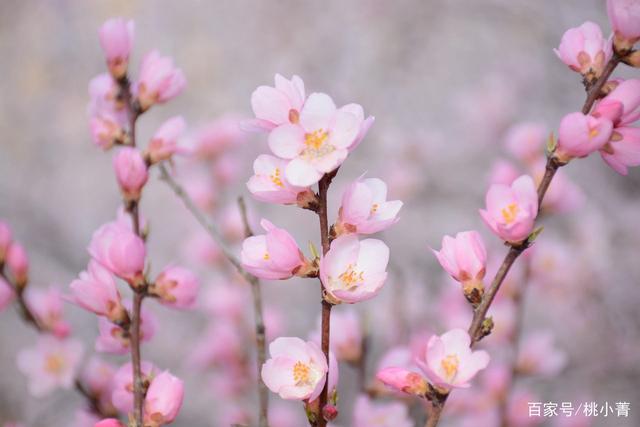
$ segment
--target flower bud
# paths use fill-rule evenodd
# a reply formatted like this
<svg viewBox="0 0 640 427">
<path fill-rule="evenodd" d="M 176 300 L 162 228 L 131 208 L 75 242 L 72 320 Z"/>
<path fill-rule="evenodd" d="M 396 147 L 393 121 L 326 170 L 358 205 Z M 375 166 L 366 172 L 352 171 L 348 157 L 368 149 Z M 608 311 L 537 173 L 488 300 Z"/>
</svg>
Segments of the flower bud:
<svg viewBox="0 0 640 427">
<path fill-rule="evenodd" d="M 27 283 L 28 279 L 28 266 L 29 268 L 28 256 L 23 246 L 17 242 L 12 242 L 6 254 L 5 262 L 14 279 L 16 285 L 19 289 L 24 287 Z"/>
<path fill-rule="evenodd" d="M 149 164 L 154 164 L 171 158 L 179 149 L 177 145 L 177 140 L 184 130 L 186 125 L 183 116 L 177 116 L 169 119 L 161 125 L 154 135 L 145 153 L 145 157 Z"/>
<path fill-rule="evenodd" d="M 154 378 L 151 383 L 145 397 L 144 416 L 145 422 L 145 426 L 155 427 L 173 422 L 182 406 L 184 394 L 184 386 L 182 380 L 165 371 Z"/>
<path fill-rule="evenodd" d="M 143 186 L 147 183 L 148 175 L 147 166 L 141 154 L 137 149 L 130 147 L 124 147 L 115 156 L 113 162 L 116 178 L 126 201 L 137 201 L 140 197 Z"/>
<path fill-rule="evenodd" d="M 168 101 L 181 93 L 186 85 L 186 80 L 183 72 L 175 67 L 170 57 L 162 57 L 156 49 L 147 54 L 144 58 L 141 66 L 139 79 L 134 88 L 137 97 L 137 101 L 142 111 L 145 111 L 153 105 L 157 103 L 163 103 Z"/>
<path fill-rule="evenodd" d="M 126 280 L 133 285 L 142 277 L 146 253 L 146 249 L 142 239 L 121 223 L 107 223 L 100 227 L 93 235 L 88 249 L 90 256 L 98 262 L 113 274 Z"/>
<path fill-rule="evenodd" d="M 609 140 L 611 136 L 613 127 L 612 121 L 604 117 L 597 118 L 580 112 L 576 112 L 567 115 L 563 118 L 560 124 L 559 131 L 558 142 L 555 154 L 561 161 L 568 161 L 575 157 L 585 157 L 603 147 Z"/>
<path fill-rule="evenodd" d="M 560 59 L 574 71 L 578 72 L 584 76 L 588 81 L 592 81 L 598 78 L 602 73 L 606 64 L 612 56 L 610 41 L 604 38 L 601 30 L 598 25 L 592 22 L 586 22 L 579 27 L 567 30 L 563 36 L 559 48 L 554 51 Z"/>
<path fill-rule="evenodd" d="M 640 3 L 636 0 L 607 0 L 607 10 L 611 26 L 614 32 L 614 44 L 616 51 L 622 54 L 626 54 L 632 49 L 634 44 L 640 40 Z"/>
<path fill-rule="evenodd" d="M 383 369 L 377 373 L 376 378 L 389 387 L 398 391 L 409 394 L 419 396 L 424 396 L 428 389 L 427 381 L 420 374 L 401 368 L 393 367 Z"/>
<path fill-rule="evenodd" d="M 199 282 L 196 276 L 190 271 L 184 268 L 177 266 L 169 266 L 162 271 L 150 288 L 150 292 L 160 298 L 160 302 L 168 306 L 179 308 L 188 308 L 192 307 L 196 299 L 199 287 Z"/>
<path fill-rule="evenodd" d="M 322 410 L 322 414 L 325 420 L 330 421 L 334 420 L 338 415 L 338 410 L 335 405 L 330 404 L 326 404 L 323 408 Z"/>
<path fill-rule="evenodd" d="M 101 27 L 99 33 L 100 43 L 105 54 L 109 70 L 114 79 L 118 80 L 126 75 L 130 52 L 132 48 L 134 33 L 134 21 L 122 18 L 114 18 L 106 21 Z"/>
</svg>

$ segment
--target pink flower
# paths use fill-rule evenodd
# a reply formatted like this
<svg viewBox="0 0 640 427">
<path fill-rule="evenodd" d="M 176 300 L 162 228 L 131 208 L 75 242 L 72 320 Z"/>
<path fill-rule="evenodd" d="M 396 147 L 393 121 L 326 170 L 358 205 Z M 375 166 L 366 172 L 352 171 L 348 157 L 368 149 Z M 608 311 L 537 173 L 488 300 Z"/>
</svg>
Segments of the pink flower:
<svg viewBox="0 0 640 427">
<path fill-rule="evenodd" d="M 119 102 L 117 97 L 119 89 L 116 83 L 109 73 L 103 73 L 96 76 L 89 81 L 88 92 L 90 97 L 90 101 L 88 105 L 88 112 L 90 116 L 96 116 L 107 112 L 116 114 L 123 119 L 126 119 L 126 112 L 123 105 Z"/>
<path fill-rule="evenodd" d="M 624 50 L 631 49 L 636 42 L 640 39 L 640 4 L 635 0 L 607 0 L 607 10 L 610 22 L 615 34 L 615 43 L 617 49 Z"/>
<path fill-rule="evenodd" d="M 49 331 L 59 338 L 65 338 L 70 333 L 70 325 L 64 320 L 63 313 L 63 301 L 62 296 L 57 287 L 51 286 L 48 290 L 43 290 L 32 288 L 28 288 L 25 295 L 26 303 L 40 324 L 48 331 Z"/>
<path fill-rule="evenodd" d="M 76 372 L 83 355 L 83 345 L 77 340 L 60 340 L 48 335 L 41 335 L 35 348 L 22 350 L 18 353 L 17 360 L 18 369 L 29 377 L 29 392 L 36 397 L 42 397 L 59 387 L 69 389 L 73 386 Z"/>
<path fill-rule="evenodd" d="M 90 122 L 90 130 L 93 142 L 98 147 L 106 151 L 111 148 L 116 144 L 121 144 L 125 142 L 126 133 L 123 128 L 123 123 L 117 115 L 109 112 L 102 112 L 91 117 Z"/>
<path fill-rule="evenodd" d="M 613 125 L 611 121 L 604 117 L 597 118 L 589 115 L 585 115 L 580 112 L 575 112 L 565 116 L 560 123 L 557 148 L 555 153 L 560 160 L 567 161 L 575 157 L 585 157 L 603 147 L 609 140 L 612 134 Z"/>
<path fill-rule="evenodd" d="M 258 87 L 252 94 L 251 99 L 251 103 L 256 119 L 243 123 L 243 127 L 248 130 L 269 131 L 283 124 L 298 124 L 302 108 L 305 101 L 305 89 L 303 81 L 299 76 L 295 75 L 289 81 L 279 74 L 275 74 L 275 87 L 265 86 Z"/>
<path fill-rule="evenodd" d="M 480 210 L 480 215 L 489 228 L 503 240 L 514 243 L 523 241 L 532 232 L 538 209 L 538 203 L 537 194 L 533 179 L 526 174 L 516 179 L 510 186 L 498 184 L 492 185 L 486 194 L 486 210 Z"/>
<path fill-rule="evenodd" d="M 175 153 L 179 152 L 179 148 L 177 144 L 177 140 L 184 131 L 186 124 L 183 116 L 175 116 L 164 122 L 156 132 L 150 142 L 145 153 L 145 159 L 146 157 L 151 165 L 171 158 Z"/>
<path fill-rule="evenodd" d="M 112 76 L 116 79 L 120 79 L 126 74 L 130 52 L 132 48 L 134 36 L 134 21 L 121 18 L 114 18 L 106 21 L 101 27 L 99 33 L 101 46 L 104 51 L 109 69 Z"/>
<path fill-rule="evenodd" d="M 98 322 L 99 335 L 96 340 L 95 351 L 113 354 L 125 354 L 129 352 L 130 348 L 130 337 L 121 326 L 115 324 L 103 317 L 99 317 Z M 157 327 L 157 318 L 143 306 L 141 313 L 141 327 L 140 338 L 142 342 L 150 341 L 155 334 Z M 131 310 L 131 305 L 130 301 L 125 301 L 124 306 Z"/>
<path fill-rule="evenodd" d="M 177 416 L 183 402 L 184 392 L 184 385 L 182 380 L 172 375 L 167 370 L 158 375 L 152 380 L 145 397 L 144 415 L 145 425 L 154 427 L 173 422 Z"/>
<path fill-rule="evenodd" d="M 458 232 L 455 238 L 448 236 L 444 236 L 442 242 L 442 249 L 439 251 L 432 250 L 443 268 L 456 280 L 462 283 L 482 283 L 486 270 L 486 249 L 483 241 L 480 235 L 477 231 Z"/>
<path fill-rule="evenodd" d="M 94 427 L 124 427 L 120 422 L 119 420 L 111 418 L 112 419 L 105 419 L 97 423 L 96 423 Z"/>
<path fill-rule="evenodd" d="M 567 361 L 567 355 L 554 345 L 554 336 L 549 332 L 536 332 L 526 337 L 519 352 L 517 364 L 519 372 L 528 375 L 538 375 L 553 376 L 558 374 L 565 365 Z"/>
<path fill-rule="evenodd" d="M 164 103 L 168 101 L 181 93 L 186 86 L 186 80 L 182 70 L 175 68 L 171 57 L 162 57 L 157 50 L 153 50 L 147 53 L 143 59 L 140 70 L 139 78 L 135 86 L 134 90 L 137 96 L 137 100 L 142 110 L 146 110 L 156 103 Z"/>
<path fill-rule="evenodd" d="M 4 262 L 6 254 L 11 244 L 12 240 L 12 233 L 10 228 L 8 224 L 0 219 L 0 262 Z"/>
<path fill-rule="evenodd" d="M 488 365 L 490 358 L 486 351 L 472 351 L 470 347 L 471 339 L 466 331 L 459 329 L 453 329 L 440 336 L 434 336 L 429 340 L 425 353 L 417 358 L 416 362 L 426 375 L 429 380 L 436 386 L 447 390 L 453 388 L 466 388 L 470 386 L 470 382 L 477 373 Z"/>
<path fill-rule="evenodd" d="M 371 234 L 384 230 L 399 221 L 398 214 L 403 204 L 400 200 L 387 201 L 387 186 L 382 180 L 375 178 L 363 179 L 359 178 L 348 187 L 343 196 L 336 231 L 340 234 L 348 233 Z"/>
<path fill-rule="evenodd" d="M 15 293 L 13 289 L 10 284 L 5 281 L 4 278 L 0 277 L 0 311 L 4 310 L 7 307 L 12 303 L 15 298 Z"/>
<path fill-rule="evenodd" d="M 380 403 L 373 403 L 370 398 L 365 395 L 362 395 L 357 398 L 354 409 L 353 422 L 353 427 L 413 427 L 414 423 L 410 417 L 408 407 L 404 404 L 400 402 Z"/>
<path fill-rule="evenodd" d="M 74 280 L 70 285 L 72 296 L 72 301 L 85 309 L 98 315 L 105 316 L 112 322 L 118 322 L 126 319 L 127 314 L 121 302 L 121 297 L 114 279 L 110 273 L 96 261 L 91 260 L 86 271 L 81 272 L 78 279 Z"/>
<path fill-rule="evenodd" d="M 403 368 L 395 367 L 389 367 L 381 370 L 376 374 L 376 378 L 384 384 L 394 390 L 418 396 L 424 396 L 428 388 L 427 382 L 422 375 Z"/>
<path fill-rule="evenodd" d="M 263 235 L 252 236 L 244 240 L 242 245 L 241 260 L 244 268 L 252 274 L 260 278 L 269 280 L 280 279 L 287 279 L 291 277 L 307 263 L 304 256 L 298 247 L 294 239 L 286 230 L 276 227 L 270 222 L 264 219 L 260 223 L 267 233 Z"/>
<path fill-rule="evenodd" d="M 618 84 L 605 98 L 598 102 L 594 108 L 592 115 L 599 118 L 601 117 L 611 120 L 616 128 L 629 125 L 640 119 L 640 79 L 628 79 Z"/>
<path fill-rule="evenodd" d="M 261 376 L 266 386 L 273 392 L 278 394 L 282 399 L 313 401 L 318 397 L 324 386 L 328 369 L 327 361 L 318 345 L 311 341 L 307 342 L 295 337 L 280 337 L 270 344 L 269 349 L 271 357 L 262 367 Z"/>
<path fill-rule="evenodd" d="M 324 174 L 333 171 L 346 159 L 350 147 L 354 142 L 360 131 L 363 121 L 358 115 L 353 113 L 352 109 L 337 109 L 333 101 L 327 94 L 315 93 L 309 96 L 300 114 L 299 123 L 295 124 L 283 124 L 272 131 L 269 136 L 269 145 L 274 154 L 279 157 L 292 160 L 285 169 L 285 176 L 292 185 L 301 186 L 309 186 L 317 183 Z"/>
<path fill-rule="evenodd" d="M 389 249 L 382 241 L 375 239 L 366 239 L 360 242 L 355 235 L 340 236 L 332 242 L 329 251 L 320 260 L 320 277 L 324 288 L 330 298 L 337 302 L 355 303 L 373 298 L 383 286 L 387 276 L 386 269 L 389 258 Z"/>
<path fill-rule="evenodd" d="M 600 150 L 601 157 L 609 166 L 621 175 L 627 175 L 628 171 L 628 167 L 636 166 L 640 166 L 640 128 L 630 127 L 621 127 L 614 129 L 611 140 Z"/>
<path fill-rule="evenodd" d="M 283 174 L 289 162 L 266 154 L 258 156 L 253 164 L 254 174 L 247 183 L 247 187 L 254 197 L 258 200 L 269 203 L 288 204 L 296 204 L 301 193 L 309 193 L 312 191 L 307 187 L 302 187 L 291 185 Z"/>
<path fill-rule="evenodd" d="M 138 150 L 132 147 L 123 147 L 114 157 L 113 162 L 116 178 L 124 197 L 128 201 L 140 199 L 141 190 L 146 183 L 148 178 L 148 168 L 142 155 Z"/>
<path fill-rule="evenodd" d="M 505 142 L 507 150 L 516 158 L 521 161 L 527 163 L 534 162 L 541 158 L 544 154 L 545 144 L 548 133 L 546 126 L 536 123 L 524 122 L 510 128 L 507 134 Z"/>
<path fill-rule="evenodd" d="M 554 51 L 560 59 L 574 71 L 581 73 L 583 75 L 596 78 L 601 75 L 605 65 L 612 56 L 611 41 L 604 38 L 601 29 L 597 24 L 588 21 L 578 27 L 567 30 L 563 36 L 559 47 Z"/>
<path fill-rule="evenodd" d="M 18 242 L 15 241 L 10 244 L 5 257 L 5 263 L 12 275 L 17 285 L 20 287 L 24 286 L 28 280 L 29 261 L 27 253 L 23 246 Z"/>
<path fill-rule="evenodd" d="M 198 278 L 189 270 L 185 268 L 177 266 L 168 266 L 160 273 L 150 288 L 151 293 L 160 297 L 160 302 L 168 306 L 179 308 L 191 308 L 194 304 L 198 293 L 199 285 Z"/>
<path fill-rule="evenodd" d="M 120 223 L 113 222 L 104 224 L 93 235 L 88 249 L 90 256 L 112 273 L 132 283 L 137 280 L 139 280 L 143 273 L 146 253 L 144 241 L 125 226 Z"/>
<path fill-rule="evenodd" d="M 128 362 L 119 368 L 113 377 L 113 383 L 112 402 L 115 408 L 125 414 L 132 413 L 134 404 L 133 387 L 133 370 L 131 362 Z M 141 369 L 143 381 L 150 382 L 154 379 L 158 372 L 157 368 L 150 362 L 145 361 L 141 361 Z"/>
</svg>

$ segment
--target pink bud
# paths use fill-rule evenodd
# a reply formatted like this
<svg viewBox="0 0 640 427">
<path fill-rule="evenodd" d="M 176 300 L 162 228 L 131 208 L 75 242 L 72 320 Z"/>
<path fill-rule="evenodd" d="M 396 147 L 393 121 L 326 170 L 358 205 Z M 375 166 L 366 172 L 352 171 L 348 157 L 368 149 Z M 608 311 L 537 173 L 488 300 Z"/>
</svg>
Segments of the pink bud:
<svg viewBox="0 0 640 427">
<path fill-rule="evenodd" d="M 354 235 L 345 235 L 336 239 L 331 243 L 330 250 L 320 259 L 320 276 L 322 284 L 329 297 L 338 302 L 355 303 L 373 298 L 381 289 L 385 282 L 387 275 L 386 270 L 389 258 L 389 249 L 382 241 L 375 239 L 366 239 L 361 241 Z"/>
<path fill-rule="evenodd" d="M 29 265 L 28 256 L 23 246 L 18 242 L 12 242 L 7 251 L 5 258 L 5 262 L 7 266 L 14 278 L 15 282 L 18 287 L 21 287 L 25 285 L 28 279 L 28 271 Z"/>
<path fill-rule="evenodd" d="M 105 316 L 113 322 L 123 321 L 127 315 L 121 303 L 121 298 L 114 279 L 108 270 L 101 266 L 97 261 L 91 260 L 86 271 L 81 272 L 78 279 L 74 280 L 70 285 L 72 296 L 72 301 L 83 308 L 101 316 Z"/>
<path fill-rule="evenodd" d="M 640 39 L 640 3 L 636 0 L 607 0 L 607 10 L 610 22 L 615 34 L 615 44 L 617 49 L 622 51 L 631 49 L 636 42 Z"/>
<path fill-rule="evenodd" d="M 336 225 L 337 234 L 355 233 L 362 234 L 372 234 L 386 229 L 398 221 L 398 214 L 403 204 L 400 200 L 387 201 L 387 186 L 382 180 L 375 178 L 364 179 L 360 178 L 348 187 L 343 196 L 339 216 L 339 221 Z"/>
<path fill-rule="evenodd" d="M 112 419 L 105 419 L 97 423 L 96 423 L 94 427 L 125 427 L 121 424 L 119 420 L 110 418 Z"/>
<path fill-rule="evenodd" d="M 119 119 L 114 115 L 107 112 L 104 112 L 99 115 L 91 117 L 90 122 L 90 130 L 93 141 L 95 145 L 104 150 L 108 150 L 115 144 L 119 144 L 124 143 L 125 137 L 125 132 Z"/>
<path fill-rule="evenodd" d="M 305 263 L 305 259 L 292 236 L 285 230 L 277 227 L 267 220 L 263 219 L 260 223 L 267 233 L 263 235 L 252 236 L 244 240 L 242 247 L 241 260 L 244 268 L 252 274 L 260 278 L 270 280 L 277 280 L 287 279 L 293 276 Z"/>
<path fill-rule="evenodd" d="M 63 302 L 62 295 L 56 286 L 52 286 L 45 290 L 29 287 L 26 292 L 25 297 L 27 305 L 38 321 L 45 329 L 59 338 L 65 338 L 70 333 L 70 325 L 64 320 L 63 313 Z"/>
<path fill-rule="evenodd" d="M 598 118 L 578 112 L 565 115 L 560 124 L 556 154 L 561 161 L 568 161 L 575 157 L 585 157 L 603 147 L 610 139 L 613 127 L 612 122 L 606 118 Z"/>
<path fill-rule="evenodd" d="M 492 185 L 486 194 L 486 210 L 480 210 L 480 215 L 489 228 L 502 239 L 509 242 L 518 243 L 526 239 L 533 229 L 538 209 L 538 202 L 537 193 L 533 179 L 527 175 L 523 175 L 514 181 L 510 186 L 498 184 Z"/>
<path fill-rule="evenodd" d="M 141 277 L 143 272 L 146 252 L 144 241 L 125 226 L 120 223 L 107 223 L 102 226 L 93 234 L 92 239 L 88 248 L 89 254 L 99 263 L 112 273 L 128 281 L 132 284 Z"/>
<path fill-rule="evenodd" d="M 98 326 L 99 334 L 96 340 L 95 347 L 96 351 L 113 354 L 125 354 L 129 352 L 130 348 L 130 335 L 120 326 L 113 323 L 104 317 L 98 317 Z M 155 334 L 157 327 L 157 319 L 144 305 L 141 312 L 141 325 L 140 338 L 142 342 L 150 341 Z M 131 301 L 126 301 L 122 304 L 130 311 L 131 309 Z"/>
<path fill-rule="evenodd" d="M 611 41 L 604 38 L 598 25 L 592 22 L 586 22 L 579 27 L 567 30 L 563 36 L 559 47 L 555 51 L 559 58 L 574 71 L 578 72 L 589 78 L 596 78 L 601 75 L 605 65 L 612 56 Z"/>
<path fill-rule="evenodd" d="M 477 231 L 458 232 L 455 238 L 448 236 L 444 236 L 442 242 L 442 249 L 439 251 L 433 251 L 441 265 L 454 279 L 460 282 L 475 281 L 482 281 L 486 271 L 486 251 L 484 243 L 480 235 Z"/>
<path fill-rule="evenodd" d="M 181 116 L 176 116 L 169 119 L 161 125 L 152 138 L 146 151 L 145 156 L 151 164 L 170 159 L 175 153 L 179 152 L 179 148 L 177 144 L 177 140 L 183 132 L 186 126 L 185 119 Z"/>
<path fill-rule="evenodd" d="M 11 304 L 15 297 L 15 293 L 13 289 L 10 284 L 5 281 L 1 276 L 0 279 L 0 311 L 4 310 L 10 304 Z"/>
<path fill-rule="evenodd" d="M 132 147 L 123 147 L 114 157 L 113 164 L 115 172 L 116 178 L 126 201 L 131 201 L 140 199 L 141 190 L 146 183 L 148 178 L 148 168 L 140 152 L 136 149 Z"/>
<path fill-rule="evenodd" d="M 471 339 L 467 332 L 462 329 L 453 329 L 440 336 L 433 336 L 429 341 L 425 352 L 415 360 L 418 365 L 434 385 L 445 389 L 469 387 L 469 383 L 477 373 L 488 365 L 490 358 L 488 353 L 484 351 L 472 351 L 470 347 Z"/>
<path fill-rule="evenodd" d="M 331 421 L 338 417 L 338 410 L 335 405 L 331 404 L 326 404 L 322 409 L 322 414 L 324 419 L 328 421 Z"/>
<path fill-rule="evenodd" d="M 186 85 L 186 80 L 182 70 L 175 68 L 171 57 L 162 57 L 156 49 L 146 54 L 143 59 L 140 71 L 139 79 L 134 89 L 142 111 L 146 110 L 156 103 L 164 103 L 168 101 L 181 93 Z"/>
<path fill-rule="evenodd" d="M 169 266 L 162 271 L 156 279 L 150 290 L 155 295 L 159 296 L 161 303 L 177 308 L 189 308 L 194 305 L 197 295 L 199 287 L 199 282 L 196 276 L 190 271 L 182 267 L 176 266 Z"/>
<path fill-rule="evenodd" d="M 101 27 L 99 33 L 100 43 L 105 54 L 110 73 L 116 79 L 120 79 L 126 74 L 130 52 L 132 48 L 134 35 L 134 22 L 131 20 L 128 21 L 123 18 L 114 18 L 106 21 Z"/>
<path fill-rule="evenodd" d="M 422 375 L 402 368 L 390 367 L 381 370 L 377 373 L 376 378 L 389 387 L 395 390 L 406 393 L 419 396 L 424 396 L 428 388 L 428 384 Z"/>
<path fill-rule="evenodd" d="M 146 425 L 155 426 L 172 423 L 177 416 L 183 402 L 184 392 L 184 388 L 183 381 L 166 371 L 153 378 L 145 397 L 144 416 Z"/>
<path fill-rule="evenodd" d="M 0 262 L 4 262 L 5 257 L 11 243 L 12 239 L 12 233 L 10 228 L 8 224 L 0 219 Z"/>
</svg>

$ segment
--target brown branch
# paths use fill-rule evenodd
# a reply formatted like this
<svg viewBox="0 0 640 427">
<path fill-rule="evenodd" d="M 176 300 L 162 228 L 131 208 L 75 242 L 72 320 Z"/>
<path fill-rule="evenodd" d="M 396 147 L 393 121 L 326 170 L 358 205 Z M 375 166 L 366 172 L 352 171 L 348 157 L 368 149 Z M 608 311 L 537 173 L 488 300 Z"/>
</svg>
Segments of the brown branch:
<svg viewBox="0 0 640 427">
<path fill-rule="evenodd" d="M 481 339 L 489 333 L 492 325 L 491 320 L 486 318 L 486 314 L 489 308 L 514 262 L 530 245 L 528 239 L 523 243 L 515 245 L 509 244 L 510 248 L 493 280 L 489 289 L 478 306 L 474 311 L 473 319 L 468 331 L 471 338 L 472 347 Z M 587 97 L 581 110 L 584 114 L 588 114 L 597 100 L 601 97 L 603 87 L 622 59 L 615 53 L 605 67 L 603 73 L 593 85 L 587 86 Z M 546 163 L 545 174 L 537 189 L 539 205 L 538 210 L 540 211 L 544 197 L 558 169 L 566 164 L 558 160 L 551 152 Z M 432 410 L 426 426 L 433 427 L 437 425 L 448 396 L 448 394 L 432 401 Z"/>
<path fill-rule="evenodd" d="M 318 183 L 318 198 L 319 204 L 317 212 L 319 219 L 322 250 L 324 256 L 329 251 L 330 245 L 330 240 L 327 210 L 327 195 L 330 184 L 338 170 L 324 175 Z M 325 299 L 322 283 L 320 285 L 322 310 L 321 317 L 321 348 L 328 365 L 329 363 L 330 339 L 330 320 L 332 304 Z M 323 415 L 323 409 L 328 402 L 329 386 L 328 382 L 329 376 L 329 371 L 327 371 L 324 387 L 321 393 L 317 412 L 316 421 L 318 427 L 325 427 L 327 423 Z"/>
<path fill-rule="evenodd" d="M 145 390 L 142 377 L 141 362 L 141 312 L 142 302 L 146 294 L 146 279 L 142 286 L 132 287 L 134 294 L 130 330 L 130 334 L 134 404 L 134 415 L 135 427 L 143 427 L 143 410 L 145 394 Z M 129 117 L 129 144 L 134 147 L 136 146 L 136 125 L 137 119 L 141 113 L 140 108 L 136 100 L 132 96 L 129 78 L 125 75 L 122 79 L 118 80 L 119 89 L 118 100 L 122 101 L 127 109 Z M 126 210 L 131 217 L 134 233 L 144 239 L 140 231 L 139 200 L 133 200 L 135 201 L 125 202 Z"/>
<path fill-rule="evenodd" d="M 256 356 L 257 372 L 257 383 L 259 403 L 258 427 L 268 427 L 268 389 L 262 380 L 260 375 L 262 367 L 266 361 L 266 334 L 265 329 L 260 281 L 255 276 L 251 276 L 251 280 L 249 282 L 251 287 L 254 311 L 256 342 L 257 358 Z M 238 203 L 245 230 L 245 237 L 251 237 L 253 234 L 249 223 L 246 205 L 243 197 L 238 197 Z"/>
</svg>

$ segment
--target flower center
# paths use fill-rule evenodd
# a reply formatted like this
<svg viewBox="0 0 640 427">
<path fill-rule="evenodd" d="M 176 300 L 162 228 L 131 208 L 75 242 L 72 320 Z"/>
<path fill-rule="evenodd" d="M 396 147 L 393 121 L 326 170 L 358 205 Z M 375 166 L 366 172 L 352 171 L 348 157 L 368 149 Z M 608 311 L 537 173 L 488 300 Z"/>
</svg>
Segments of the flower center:
<svg viewBox="0 0 640 427">
<path fill-rule="evenodd" d="M 312 159 L 324 156 L 334 151 L 336 149 L 331 145 L 326 143 L 329 133 L 321 129 L 305 134 L 305 142 L 304 140 L 305 147 L 301 154 L 305 159 Z"/>
<path fill-rule="evenodd" d="M 451 382 L 456 375 L 458 371 L 459 361 L 458 357 L 455 355 L 447 355 L 441 362 L 441 366 L 444 371 L 446 380 Z"/>
<path fill-rule="evenodd" d="M 265 260 L 265 261 L 270 259 L 270 254 L 267 252 L 265 252 L 263 256 L 263 260 Z"/>
<path fill-rule="evenodd" d="M 274 184 L 279 187 L 284 187 L 283 181 L 282 181 L 280 168 L 276 168 L 270 178 L 273 183 Z"/>
<path fill-rule="evenodd" d="M 46 357 L 45 363 L 45 369 L 48 373 L 55 374 L 59 374 L 63 371 L 64 365 L 64 358 L 57 354 L 53 354 Z"/>
<path fill-rule="evenodd" d="M 363 273 L 356 270 L 352 264 L 349 264 L 346 270 L 341 274 L 338 277 L 342 284 L 345 289 L 351 289 L 361 284 L 364 282 Z"/>
<path fill-rule="evenodd" d="M 370 211 L 370 215 L 374 215 L 378 210 L 380 206 L 376 203 L 374 203 L 371 207 Z"/>
<path fill-rule="evenodd" d="M 589 137 L 590 139 L 596 137 L 599 133 L 600 132 L 598 128 L 592 128 L 594 129 L 590 129 L 589 133 Z"/>
<path fill-rule="evenodd" d="M 293 367 L 293 378 L 297 385 L 305 384 L 306 383 L 310 383 L 310 377 L 311 371 L 310 366 L 302 362 L 297 361 Z"/>
<path fill-rule="evenodd" d="M 501 213 L 505 222 L 508 224 L 510 224 L 515 220 L 517 215 L 519 211 L 519 206 L 515 202 L 506 206 L 505 208 L 501 209 Z"/>
<path fill-rule="evenodd" d="M 288 118 L 290 122 L 290 123 L 295 124 L 299 123 L 299 113 L 298 111 L 294 109 L 290 109 L 288 114 Z"/>
</svg>

